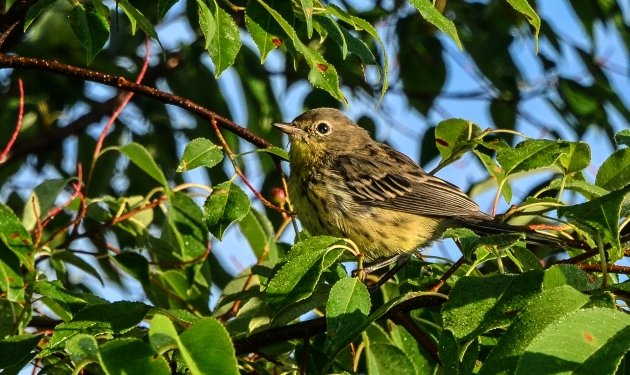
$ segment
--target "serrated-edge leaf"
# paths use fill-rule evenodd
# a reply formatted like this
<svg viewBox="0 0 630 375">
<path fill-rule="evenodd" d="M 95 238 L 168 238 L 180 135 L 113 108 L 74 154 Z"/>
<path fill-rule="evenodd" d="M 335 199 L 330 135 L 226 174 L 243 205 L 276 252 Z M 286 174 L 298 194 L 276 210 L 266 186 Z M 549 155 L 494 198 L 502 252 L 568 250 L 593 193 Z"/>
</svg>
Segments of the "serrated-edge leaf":
<svg viewBox="0 0 630 375">
<path fill-rule="evenodd" d="M 30 234 L 26 230 L 14 212 L 7 206 L 0 202 L 0 239 L 19 259 L 29 272 L 34 270 L 34 257 L 35 251 Z"/>
<path fill-rule="evenodd" d="M 204 0 L 197 0 L 198 10 L 199 23 L 200 27 L 205 39 L 205 49 L 209 50 L 211 44 L 214 39 L 216 32 L 216 22 L 212 13 L 206 4 Z"/>
<path fill-rule="evenodd" d="M 148 335 L 150 344 L 154 351 L 158 352 L 158 353 L 167 348 L 178 345 L 179 340 L 177 332 L 171 320 L 166 316 L 162 314 L 155 314 L 151 320 L 151 322 Z"/>
<path fill-rule="evenodd" d="M 435 8 L 433 3 L 429 0 L 408 0 L 419 12 L 424 19 L 438 28 L 452 39 L 460 50 L 464 50 L 458 35 L 457 30 L 453 22 L 447 18 Z"/>
<path fill-rule="evenodd" d="M 327 334 L 325 347 L 334 347 L 336 341 L 346 342 L 345 333 L 351 330 L 351 327 L 360 324 L 362 320 L 368 316 L 371 305 L 370 295 L 364 284 L 356 278 L 352 278 L 348 277 L 340 280 L 331 288 L 326 306 Z"/>
<path fill-rule="evenodd" d="M 306 22 L 307 30 L 307 36 L 309 39 L 312 37 L 313 31 L 313 0 L 300 0 L 301 5 L 303 14 Z"/>
<path fill-rule="evenodd" d="M 240 34 L 239 29 L 232 17 L 215 3 L 212 9 L 216 26 L 216 30 L 214 38 L 208 49 L 215 67 L 215 77 L 219 77 L 223 71 L 233 64 L 242 44 L 240 38 Z"/>
<path fill-rule="evenodd" d="M 127 0 L 117 0 L 118 5 L 122 8 L 124 12 L 127 16 L 132 26 L 132 34 L 136 35 L 135 34 L 136 30 L 136 24 L 148 35 L 160 43 L 158 35 L 152 23 L 137 9 Z"/>
<path fill-rule="evenodd" d="M 103 47 L 109 38 L 109 23 L 102 15 L 92 9 L 86 9 L 82 6 L 75 6 L 70 13 L 69 20 L 69 24 L 75 35 L 82 45 L 86 52 L 86 60 L 88 65 L 92 63 L 97 54 L 101 51 Z"/>
<path fill-rule="evenodd" d="M 339 101 L 347 102 L 347 101 L 339 86 L 339 78 L 335 67 L 329 63 L 316 51 L 304 45 L 293 28 L 277 11 L 261 0 L 257 0 L 271 15 L 289 37 L 293 43 L 297 51 L 303 55 L 307 63 L 311 69 L 308 78 L 313 86 L 323 89 Z"/>
<path fill-rule="evenodd" d="M 179 172 L 187 171 L 198 167 L 203 166 L 210 168 L 216 165 L 223 160 L 223 153 L 221 148 L 206 138 L 196 138 L 189 142 L 186 146 L 179 165 L 176 171 Z"/>
<path fill-rule="evenodd" d="M 596 174 L 595 184 L 608 190 L 613 190 L 622 188 L 630 184 L 630 148 L 623 148 L 612 153 L 604 162 Z"/>
<path fill-rule="evenodd" d="M 615 134 L 615 143 L 619 146 L 623 145 L 628 146 L 630 146 L 630 129 L 624 129 Z"/>
<path fill-rule="evenodd" d="M 204 204 L 204 219 L 211 233 L 217 238 L 221 240 L 226 229 L 235 221 L 240 221 L 249 212 L 250 204 L 248 197 L 239 186 L 230 181 L 228 181 L 213 187 L 213 191 Z"/>
</svg>

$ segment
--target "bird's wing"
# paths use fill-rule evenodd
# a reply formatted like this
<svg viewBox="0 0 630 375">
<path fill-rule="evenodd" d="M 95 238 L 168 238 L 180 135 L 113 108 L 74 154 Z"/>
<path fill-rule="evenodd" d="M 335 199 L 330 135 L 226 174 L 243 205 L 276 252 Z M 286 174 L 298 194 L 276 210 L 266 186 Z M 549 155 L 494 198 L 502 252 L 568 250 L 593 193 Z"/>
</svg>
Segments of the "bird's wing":
<svg viewBox="0 0 630 375">
<path fill-rule="evenodd" d="M 480 210 L 478 205 L 457 187 L 437 177 L 426 174 L 417 164 L 403 154 L 385 145 L 378 144 L 383 152 L 369 152 L 369 151 L 339 156 L 335 161 L 333 167 L 344 181 L 353 198 L 358 202 L 369 205 L 424 216 L 448 217 L 455 218 L 475 217 L 486 216 Z"/>
</svg>

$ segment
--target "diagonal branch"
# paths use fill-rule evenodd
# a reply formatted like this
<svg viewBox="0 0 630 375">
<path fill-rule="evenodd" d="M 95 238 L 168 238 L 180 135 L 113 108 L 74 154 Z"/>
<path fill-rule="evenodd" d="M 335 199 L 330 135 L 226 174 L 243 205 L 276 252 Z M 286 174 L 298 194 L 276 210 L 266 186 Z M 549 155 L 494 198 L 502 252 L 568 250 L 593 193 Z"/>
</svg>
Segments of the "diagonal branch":
<svg viewBox="0 0 630 375">
<path fill-rule="evenodd" d="M 228 119 L 186 98 L 159 90 L 153 87 L 135 83 L 121 76 L 116 76 L 84 68 L 72 66 L 51 60 L 10 55 L 0 53 L 0 68 L 13 68 L 32 69 L 51 72 L 71 77 L 103 84 L 109 86 L 143 95 L 160 101 L 164 103 L 174 105 L 189 111 L 207 120 L 216 120 L 220 127 L 233 133 L 252 144 L 261 148 L 266 148 L 271 146 L 270 142 Z"/>
</svg>

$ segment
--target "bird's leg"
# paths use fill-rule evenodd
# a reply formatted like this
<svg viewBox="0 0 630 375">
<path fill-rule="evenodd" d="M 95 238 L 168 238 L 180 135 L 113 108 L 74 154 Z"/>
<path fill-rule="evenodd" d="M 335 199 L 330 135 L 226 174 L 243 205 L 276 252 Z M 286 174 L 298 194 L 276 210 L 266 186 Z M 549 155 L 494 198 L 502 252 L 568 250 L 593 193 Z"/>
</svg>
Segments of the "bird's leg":
<svg viewBox="0 0 630 375">
<path fill-rule="evenodd" d="M 407 264 L 411 257 L 411 254 L 399 254 L 394 256 L 378 260 L 365 266 L 353 271 L 353 276 L 358 276 L 363 281 L 366 275 L 380 269 L 388 266 L 393 263 L 396 264 L 389 270 L 377 281 L 375 285 L 371 286 L 370 289 L 374 290 L 378 288 L 391 278 Z"/>
</svg>

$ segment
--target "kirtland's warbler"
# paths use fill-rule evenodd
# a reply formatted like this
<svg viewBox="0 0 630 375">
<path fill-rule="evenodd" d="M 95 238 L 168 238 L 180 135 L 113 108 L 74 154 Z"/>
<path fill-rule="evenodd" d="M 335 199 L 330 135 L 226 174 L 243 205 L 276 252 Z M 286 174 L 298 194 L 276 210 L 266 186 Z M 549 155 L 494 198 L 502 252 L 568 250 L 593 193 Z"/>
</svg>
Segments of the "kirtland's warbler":
<svg viewBox="0 0 630 375">
<path fill-rule="evenodd" d="M 336 236 L 352 240 L 368 259 L 391 258 L 395 256 L 409 254 L 439 238 L 446 229 L 452 227 L 464 227 L 479 233 L 524 232 L 529 241 L 562 247 L 563 241 L 550 235 L 534 232 L 524 227 L 512 226 L 497 221 L 491 216 L 481 211 L 478 205 L 456 186 L 437 177 L 425 173 L 421 167 L 408 157 L 387 145 L 374 141 L 369 134 L 338 110 L 330 108 L 319 108 L 305 112 L 289 123 L 277 123 L 273 125 L 289 136 L 291 173 L 288 182 L 290 199 L 301 223 L 311 234 Z"/>
</svg>

